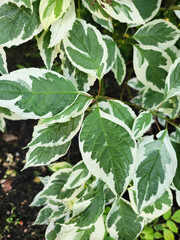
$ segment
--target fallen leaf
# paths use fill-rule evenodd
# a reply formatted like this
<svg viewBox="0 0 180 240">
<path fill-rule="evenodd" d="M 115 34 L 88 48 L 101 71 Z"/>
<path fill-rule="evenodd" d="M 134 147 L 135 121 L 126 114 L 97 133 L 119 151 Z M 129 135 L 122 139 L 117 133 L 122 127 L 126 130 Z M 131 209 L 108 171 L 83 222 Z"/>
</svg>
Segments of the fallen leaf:
<svg viewBox="0 0 180 240">
<path fill-rule="evenodd" d="M 2 188 L 5 193 L 7 193 L 11 191 L 12 187 L 11 185 L 12 181 L 11 180 L 7 178 L 3 184 L 2 183 Z"/>
<path fill-rule="evenodd" d="M 38 183 L 42 182 L 41 181 L 39 177 L 38 176 L 34 178 L 33 181 L 33 182 Z"/>
<path fill-rule="evenodd" d="M 6 142 L 8 142 L 13 141 L 18 139 L 18 137 L 12 134 L 3 134 L 3 135 L 2 139 Z"/>
</svg>

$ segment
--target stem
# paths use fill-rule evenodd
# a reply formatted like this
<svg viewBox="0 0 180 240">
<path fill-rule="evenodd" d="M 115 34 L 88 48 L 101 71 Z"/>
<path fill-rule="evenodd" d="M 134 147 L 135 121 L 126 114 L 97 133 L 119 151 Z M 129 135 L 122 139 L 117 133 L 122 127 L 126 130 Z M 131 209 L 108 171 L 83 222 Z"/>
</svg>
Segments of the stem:
<svg viewBox="0 0 180 240">
<path fill-rule="evenodd" d="M 101 91 L 101 80 L 99 78 L 99 84 L 98 97 L 100 95 Z"/>
<path fill-rule="evenodd" d="M 171 11 L 176 10 L 180 10 L 180 6 L 171 6 L 167 8 L 163 7 L 162 7 L 158 10 L 162 11 L 166 11 L 173 10 Z"/>
<path fill-rule="evenodd" d="M 153 117 L 155 121 L 157 127 L 160 133 L 161 130 L 160 127 L 158 123 L 155 115 L 153 115 Z"/>
</svg>

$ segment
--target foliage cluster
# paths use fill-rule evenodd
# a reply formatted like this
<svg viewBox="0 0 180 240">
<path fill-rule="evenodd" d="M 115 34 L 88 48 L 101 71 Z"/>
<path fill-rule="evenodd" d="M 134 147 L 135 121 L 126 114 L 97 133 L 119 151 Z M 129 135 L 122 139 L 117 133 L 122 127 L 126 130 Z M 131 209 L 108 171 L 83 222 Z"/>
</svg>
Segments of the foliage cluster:
<svg viewBox="0 0 180 240">
<path fill-rule="evenodd" d="M 74 2 L 74 0 L 0 0 L 0 74 L 0 127 L 3 131 L 5 127 L 5 118 L 14 120 L 23 119 L 40 119 L 35 127 L 26 157 L 25 169 L 29 167 L 47 165 L 54 171 L 52 175 L 41 179 L 44 185 L 43 189 L 34 199 L 32 206 L 43 206 L 38 215 L 35 224 L 48 224 L 45 236 L 47 240 L 97 240 L 105 239 L 124 240 L 132 240 L 143 234 L 147 235 L 147 227 L 143 231 L 144 226 L 165 213 L 170 209 L 173 203 L 173 192 L 179 206 L 180 204 L 180 130 L 178 124 L 178 119 L 180 111 L 180 51 L 177 46 L 180 35 L 177 22 L 180 17 L 180 8 L 175 4 L 169 7 L 174 19 L 173 23 L 156 16 L 161 16 L 160 10 L 166 10 L 166 6 L 161 8 L 163 0 L 85 0 Z M 8 73 L 5 49 L 17 46 L 33 38 L 37 38 L 37 43 L 45 68 L 24 68 Z M 103 95 L 103 76 L 112 71 L 117 83 L 124 86 L 122 91 L 120 100 Z M 76 165 L 72 167 L 69 163 L 52 163 L 66 154 L 74 137 L 79 132 L 79 146 L 82 157 Z M 133 71 L 126 70 L 128 63 L 123 57 L 120 50 L 126 55 L 125 46 L 133 50 L 133 57 L 127 61 L 133 62 Z M 61 72 L 52 70 L 54 61 L 57 56 L 61 59 Z M 125 87 L 131 98 L 130 102 L 121 102 Z M 97 79 L 99 87 L 95 96 L 91 95 L 91 88 Z M 164 232 L 171 231 L 174 223 L 167 220 Z M 159 133 L 155 135 L 148 131 L 154 123 Z M 118 32 L 118 26 L 126 29 L 122 36 Z M 135 78 L 126 77 L 126 71 L 132 74 L 134 70 Z M 136 96 L 132 97 L 131 88 L 137 92 Z M 80 12 L 82 4 L 84 10 Z M 90 18 L 90 23 L 86 22 Z"/>
</svg>

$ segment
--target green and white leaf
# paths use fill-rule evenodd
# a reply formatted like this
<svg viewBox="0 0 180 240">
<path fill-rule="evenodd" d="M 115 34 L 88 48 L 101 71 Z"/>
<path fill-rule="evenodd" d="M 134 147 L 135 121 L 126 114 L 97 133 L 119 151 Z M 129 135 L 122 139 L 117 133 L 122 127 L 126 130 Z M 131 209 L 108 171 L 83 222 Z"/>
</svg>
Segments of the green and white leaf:
<svg viewBox="0 0 180 240">
<path fill-rule="evenodd" d="M 44 30 L 47 30 L 50 25 L 54 22 L 61 18 L 67 10 L 71 3 L 71 0 L 41 0 L 40 2 L 39 11 L 40 19 L 43 26 Z"/>
<path fill-rule="evenodd" d="M 173 47 L 168 48 L 165 50 L 166 52 L 170 57 L 173 63 L 174 63 L 176 59 L 180 57 L 180 49 L 179 49 L 175 46 L 171 46 Z"/>
<path fill-rule="evenodd" d="M 73 82 L 76 87 L 81 91 L 86 91 L 86 92 L 90 90 L 90 86 L 94 85 L 94 83 L 96 80 L 96 76 L 91 75 L 81 71 L 77 68 L 73 66 L 71 62 L 67 57 L 66 53 L 64 52 L 64 48 L 62 45 L 64 44 L 61 44 L 60 58 L 61 60 L 61 68 L 63 72 L 63 76 L 64 76 Z"/>
<path fill-rule="evenodd" d="M 79 20 L 76 20 L 73 26 L 72 30 L 69 31 L 68 35 L 63 41 L 66 53 L 68 57 L 72 64 L 80 70 L 90 74 L 97 77 L 97 78 L 102 79 L 102 78 L 105 73 L 107 68 L 108 50 L 105 42 L 100 32 L 93 26 L 89 24 L 88 24 L 83 20 L 77 19 Z"/>
<path fill-rule="evenodd" d="M 162 104 L 159 110 L 161 112 L 165 114 L 163 115 L 165 115 L 172 119 L 176 117 L 180 112 L 180 94 L 179 96 L 175 96 L 170 98 Z"/>
<path fill-rule="evenodd" d="M 165 92 L 164 97 L 167 99 L 173 96 L 180 95 L 180 57 L 179 57 L 170 68 L 169 71 L 168 75 L 166 79 L 165 86 Z"/>
<path fill-rule="evenodd" d="M 172 63 L 171 59 L 168 54 L 164 51 L 154 46 L 140 46 L 136 45 L 135 47 L 134 45 L 133 63 L 135 72 L 137 79 L 152 90 L 157 92 L 164 93 L 164 87 L 166 78 L 170 67 Z"/>
<path fill-rule="evenodd" d="M 12 3 L 16 4 L 19 8 L 22 6 L 24 6 L 31 9 L 32 10 L 33 5 L 32 5 L 35 0 L 7 0 L 6 2 Z"/>
<path fill-rule="evenodd" d="M 32 224 L 35 225 L 41 225 L 48 224 L 49 220 L 49 218 L 51 215 L 53 211 L 49 206 L 46 206 L 44 207 L 40 210 L 36 219 L 34 223 Z"/>
<path fill-rule="evenodd" d="M 151 112 L 147 111 L 143 112 L 141 112 L 135 120 L 133 124 L 132 130 L 134 134 L 135 138 L 137 138 L 137 139 L 143 136 L 143 134 L 147 132 L 151 126 L 153 122 L 153 117 Z"/>
<path fill-rule="evenodd" d="M 0 115 L 0 131 L 3 132 L 5 131 L 6 127 L 6 123 L 4 119 L 5 118 Z"/>
<path fill-rule="evenodd" d="M 121 85 L 125 77 L 126 73 L 126 67 L 125 62 L 122 56 L 118 47 L 116 45 L 116 54 L 114 66 L 113 65 L 112 71 L 114 74 L 116 80 L 119 85 Z"/>
<path fill-rule="evenodd" d="M 139 91 L 144 89 L 144 84 L 141 83 L 138 79 L 134 77 L 135 78 L 131 78 L 128 82 L 128 84 L 127 82 L 128 86 L 135 90 Z"/>
<path fill-rule="evenodd" d="M 42 28 L 42 27 L 39 20 L 39 12 L 38 14 L 39 1 L 35 1 L 33 4 L 33 8 L 32 12 L 29 8 L 20 8 L 18 7 L 14 4 L 6 4 L 0 3 L 0 45 L 3 47 L 9 47 L 20 44 L 26 42 L 31 39 L 36 35 L 41 32 Z"/>
<path fill-rule="evenodd" d="M 71 30 L 76 18 L 75 11 L 74 1 L 71 1 L 70 5 L 67 10 L 62 17 L 58 20 L 52 23 L 51 28 L 50 26 L 51 35 L 50 44 L 49 42 L 49 47 L 53 47 L 60 43 L 62 39 L 66 36 L 69 30 Z"/>
<path fill-rule="evenodd" d="M 137 8 L 140 15 L 143 19 L 145 22 L 149 21 L 158 13 L 162 0 L 150 0 L 146 1 L 142 0 L 133 0 L 133 2 L 136 8 Z"/>
<path fill-rule="evenodd" d="M 122 120 L 131 130 L 133 125 L 136 116 L 133 110 L 127 105 L 120 101 L 116 100 L 107 100 L 107 102 L 105 102 L 103 101 L 98 103 L 98 106 L 105 112 L 111 115 L 112 115 L 120 120 Z"/>
<path fill-rule="evenodd" d="M 47 198 L 46 197 L 42 197 L 41 195 L 42 191 L 40 191 L 34 198 L 31 204 L 30 205 L 30 206 L 34 206 L 39 207 L 45 205 L 46 205 Z"/>
<path fill-rule="evenodd" d="M 106 224 L 108 233 L 109 233 L 111 237 L 115 240 L 131 240 L 135 239 L 139 235 L 143 228 L 144 224 L 143 219 L 142 217 L 137 215 L 133 210 L 129 202 L 121 198 L 119 200 L 115 200 L 107 217 Z"/>
<path fill-rule="evenodd" d="M 66 154 L 70 146 L 71 142 L 70 141 L 63 144 L 64 145 L 60 145 L 48 146 L 49 147 L 43 146 L 35 146 L 37 145 L 30 147 L 30 148 L 26 155 L 26 163 L 24 167 L 24 169 L 29 168 L 27 167 L 38 166 L 47 165 L 57 160 Z"/>
<path fill-rule="evenodd" d="M 81 207 L 81 211 L 79 215 L 73 215 L 72 219 L 67 223 L 71 229 L 71 227 L 76 227 L 82 229 L 87 229 L 93 226 L 101 215 L 102 215 L 104 211 L 105 201 L 104 197 L 103 186 L 105 184 L 100 184 L 92 193 L 86 196 L 86 202 L 88 201 L 88 207 L 87 204 L 85 208 Z"/>
<path fill-rule="evenodd" d="M 142 99 L 142 106 L 147 109 L 154 109 L 158 107 L 159 105 L 163 100 L 163 93 L 162 93 L 155 91 L 148 87 L 145 87 L 143 92 Z"/>
<path fill-rule="evenodd" d="M 40 52 L 41 57 L 47 69 L 51 69 L 55 58 L 56 58 L 58 53 L 59 53 L 60 49 L 59 50 L 59 45 L 57 45 L 53 47 L 49 47 L 50 37 L 51 39 L 51 34 L 49 30 L 45 31 L 41 33 L 41 35 L 36 37 L 37 41 L 37 45 Z"/>
<path fill-rule="evenodd" d="M 107 35 L 103 35 L 103 40 L 105 41 L 107 48 L 108 51 L 107 66 L 106 70 L 104 74 L 108 73 L 113 67 L 115 63 L 116 55 L 117 57 L 117 52 L 118 50 L 115 42 L 112 38 Z"/>
<path fill-rule="evenodd" d="M 94 0 L 93 5 L 91 0 L 82 0 L 83 5 L 92 13 L 92 17 L 94 21 L 101 25 L 101 26 L 105 28 L 111 32 L 113 32 L 114 28 L 113 30 L 112 19 L 110 17 L 104 10 L 96 0 L 95 2 Z"/>
<path fill-rule="evenodd" d="M 6 54 L 3 48 L 0 46 L 0 74 L 3 74 L 1 75 L 6 74 L 8 73 L 7 65 Z"/>
<path fill-rule="evenodd" d="M 49 124 L 66 122 L 70 121 L 71 118 L 74 118 L 80 115 L 84 114 L 84 113 L 92 101 L 93 100 L 92 96 L 86 93 L 83 94 L 78 96 L 72 104 L 67 108 L 59 114 L 53 117 L 44 119 L 43 118 L 42 123 Z"/>
<path fill-rule="evenodd" d="M 46 229 L 45 236 L 46 240 L 58 240 L 58 233 L 60 232 L 61 228 L 61 224 L 64 223 L 65 219 L 63 218 L 57 221 L 51 221 Z"/>
<path fill-rule="evenodd" d="M 139 213 L 143 209 L 149 205 L 154 203 L 157 199 L 161 197 L 172 182 L 176 171 L 177 165 L 177 160 L 175 152 L 168 136 L 168 132 L 165 130 L 157 134 L 157 140 L 153 140 L 153 136 L 145 137 L 143 141 L 139 145 L 137 156 L 138 162 L 136 166 L 136 173 L 133 178 L 135 193 L 136 191 L 136 200 Z"/>
<path fill-rule="evenodd" d="M 58 196 L 61 192 L 61 190 L 66 182 L 68 178 L 71 171 L 71 169 L 69 168 L 65 169 L 61 169 L 58 171 L 54 173 L 50 176 L 50 178 L 44 188 L 41 192 L 41 196 L 43 197 L 47 197 L 45 198 L 50 199 L 56 202 L 58 202 L 57 200 Z"/>
<path fill-rule="evenodd" d="M 78 117 L 72 118 L 67 122 L 50 124 L 38 124 L 38 125 L 34 127 L 33 136 L 32 140 L 31 141 L 28 145 L 27 147 L 31 147 L 34 146 L 38 147 L 40 146 L 47 147 L 51 147 L 55 146 L 62 145 L 68 142 L 77 134 L 80 129 L 84 117 L 83 115 L 79 115 Z"/>
<path fill-rule="evenodd" d="M 180 32 L 177 28 L 177 27 L 172 24 L 171 22 L 163 20 L 164 19 L 160 19 L 152 21 L 148 23 L 147 23 L 140 28 L 138 30 L 133 37 L 136 40 L 142 45 L 146 46 L 149 45 L 158 47 L 162 49 L 166 49 L 174 45 L 179 38 L 180 36 Z"/>
<path fill-rule="evenodd" d="M 170 138 L 171 142 L 176 153 L 177 158 L 178 162 L 175 177 L 174 175 L 173 183 L 176 188 L 176 189 L 180 191 L 180 130 L 177 126 L 176 128 L 176 131 L 171 133 Z"/>
<path fill-rule="evenodd" d="M 175 10 L 174 12 L 179 19 L 180 19 L 180 10 Z M 179 4 L 179 6 L 180 6 L 180 5 Z"/>
<path fill-rule="evenodd" d="M 104 7 L 103 8 L 111 17 L 121 22 L 131 24 L 143 24 L 145 23 L 143 19 L 140 15 L 138 10 L 135 6 L 132 0 L 120 0 L 122 1 L 116 0 L 112 0 L 111 3 L 111 4 L 104 2 L 103 3 Z M 101 4 L 101 0 L 98 0 L 99 4 Z"/>
<path fill-rule="evenodd" d="M 91 112 L 85 120 L 82 128 L 80 133 L 79 144 L 84 163 L 85 163 L 89 171 L 96 177 L 100 179 L 106 183 L 115 195 L 123 193 L 127 187 L 131 179 L 133 171 L 133 165 L 136 154 L 136 144 L 131 131 L 129 127 L 122 121 L 112 115 L 105 113 L 98 108 Z"/>
<path fill-rule="evenodd" d="M 178 190 L 176 190 L 176 201 L 179 207 L 180 207 L 180 191 Z"/>
<path fill-rule="evenodd" d="M 168 188 L 160 198 L 156 200 L 153 204 L 151 204 L 143 209 L 140 213 L 140 216 L 144 217 L 142 218 L 154 219 L 159 217 L 165 213 L 172 207 L 173 201 L 173 196 L 171 190 Z M 136 202 L 136 195 L 134 190 L 132 189 L 134 188 L 130 188 L 129 190 L 128 188 L 129 194 L 129 195 L 133 210 L 138 214 L 138 212 Z"/>
<path fill-rule="evenodd" d="M 80 186 L 86 182 L 90 177 L 91 175 L 84 163 L 85 162 L 81 161 L 79 162 L 74 166 L 70 175 L 66 183 L 63 188 L 64 190 L 74 188 L 76 188 Z"/>
<path fill-rule="evenodd" d="M 104 238 L 105 231 L 104 220 L 102 216 L 100 216 L 94 225 L 88 229 L 79 229 L 76 227 L 69 228 L 69 226 L 63 225 L 62 229 L 59 235 L 58 236 L 59 238 L 57 239 L 62 240 L 70 240 L 68 239 L 75 240 L 86 240 L 84 239 L 93 240 L 97 240 L 98 237 L 98 240 L 103 240 Z"/>
<path fill-rule="evenodd" d="M 50 117 L 57 114 L 61 112 L 70 106 L 75 101 L 79 94 L 76 88 L 70 81 L 66 79 L 61 75 L 53 71 L 42 69 L 30 68 L 28 69 L 21 69 L 10 73 L 0 77 L 0 106 L 7 108 L 16 114 L 21 116 L 25 118 L 37 119 L 41 117 Z"/>
</svg>

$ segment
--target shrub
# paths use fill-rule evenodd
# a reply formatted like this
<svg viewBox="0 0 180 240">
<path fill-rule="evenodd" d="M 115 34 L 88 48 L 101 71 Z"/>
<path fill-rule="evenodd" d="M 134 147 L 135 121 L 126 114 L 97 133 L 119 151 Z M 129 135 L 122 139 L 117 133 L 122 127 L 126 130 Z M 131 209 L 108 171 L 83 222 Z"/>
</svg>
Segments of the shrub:
<svg viewBox="0 0 180 240">
<path fill-rule="evenodd" d="M 68 239 L 80 240 L 91 239 L 116 239 L 133 240 L 141 233 L 145 224 L 162 215 L 171 208 L 173 201 L 172 188 L 179 197 L 180 185 L 180 160 L 179 156 L 180 130 L 178 126 L 178 120 L 180 109 L 180 51 L 177 46 L 180 33 L 177 27 L 180 9 L 175 2 L 173 6 L 164 5 L 160 10 L 162 0 L 151 0 L 147 1 L 139 0 L 84 0 L 76 2 L 72 0 L 5 0 L 0 2 L 0 71 L 2 75 L 0 79 L 0 105 L 1 117 L 0 124 L 2 131 L 5 127 L 4 118 L 11 119 L 39 119 L 37 126 L 35 126 L 32 139 L 28 146 L 24 170 L 29 167 L 47 165 L 55 172 L 51 175 L 41 179 L 44 184 L 43 190 L 35 198 L 31 206 L 43 206 L 38 215 L 35 224 L 48 224 L 45 236 L 47 240 Z M 36 36 L 37 44 L 46 68 L 25 68 L 8 73 L 4 48 L 20 45 Z M 52 163 L 66 154 L 74 137 L 79 132 L 79 146 L 82 158 L 75 166 L 63 162 L 59 163 Z M 120 94 L 121 100 L 105 96 L 103 85 L 103 77 L 112 70 L 118 84 L 123 86 Z M 61 73 L 51 70 L 58 53 L 61 61 Z M 170 9 L 172 22 L 164 19 L 163 10 Z M 99 86 L 96 94 L 91 94 L 91 88 L 97 79 Z M 125 88 L 129 94 L 131 101 L 123 102 Z M 127 68 L 128 75 L 125 79 L 127 63 L 133 61 L 133 69 Z M 157 129 L 156 134 L 149 130 L 152 125 Z M 131 94 L 131 88 L 135 90 L 135 96 Z M 123 33 L 118 28 L 126 29 Z M 133 58 L 130 54 L 133 47 Z M 134 70 L 135 77 L 131 78 Z"/>
</svg>

